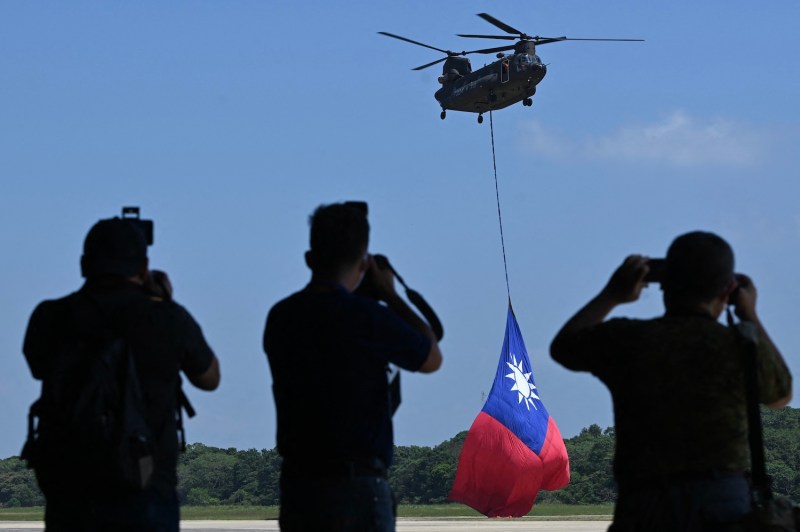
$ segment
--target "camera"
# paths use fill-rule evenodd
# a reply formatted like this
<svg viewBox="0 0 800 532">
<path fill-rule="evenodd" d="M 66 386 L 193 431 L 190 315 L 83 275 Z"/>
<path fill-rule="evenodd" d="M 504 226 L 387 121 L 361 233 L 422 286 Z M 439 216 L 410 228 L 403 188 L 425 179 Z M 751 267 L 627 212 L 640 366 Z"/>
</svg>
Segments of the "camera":
<svg viewBox="0 0 800 532">
<path fill-rule="evenodd" d="M 648 283 L 661 283 L 664 277 L 666 265 L 665 259 L 650 259 L 646 262 L 649 269 L 643 280 Z"/>
<path fill-rule="evenodd" d="M 122 207 L 122 219 L 132 224 L 140 230 L 144 236 L 147 244 L 149 246 L 153 245 L 154 223 L 152 220 L 140 219 L 140 207 Z"/>
<path fill-rule="evenodd" d="M 367 202 L 363 201 L 345 201 L 344 204 L 347 207 L 358 211 L 362 213 L 365 217 L 368 216 L 368 206 Z"/>
<path fill-rule="evenodd" d="M 648 283 L 663 283 L 666 269 L 666 263 L 665 259 L 649 259 L 647 263 L 649 270 L 643 280 Z M 741 288 L 745 288 L 749 286 L 749 282 L 747 277 L 739 273 L 734 273 L 734 278 L 737 284 L 736 289 L 729 295 L 729 304 L 734 305 L 738 298 L 738 294 Z"/>
</svg>

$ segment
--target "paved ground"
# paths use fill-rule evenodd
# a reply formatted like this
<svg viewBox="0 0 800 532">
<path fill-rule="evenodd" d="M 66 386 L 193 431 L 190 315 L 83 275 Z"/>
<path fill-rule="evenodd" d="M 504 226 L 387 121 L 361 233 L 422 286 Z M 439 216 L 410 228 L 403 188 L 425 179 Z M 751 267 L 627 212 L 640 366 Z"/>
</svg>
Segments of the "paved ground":
<svg viewBox="0 0 800 532">
<path fill-rule="evenodd" d="M 500 519 L 486 519 L 478 518 L 438 520 L 412 519 L 406 518 L 398 520 L 397 532 L 449 532 L 472 531 L 518 531 L 541 532 L 605 532 L 609 524 L 609 521 L 543 521 Z M 208 532 L 228 532 L 251 531 L 278 532 L 277 521 L 268 520 L 264 521 L 182 521 L 181 530 L 185 532 L 203 531 Z M 0 522 L 0 531 L 18 532 L 43 531 L 43 524 L 32 522 Z"/>
</svg>

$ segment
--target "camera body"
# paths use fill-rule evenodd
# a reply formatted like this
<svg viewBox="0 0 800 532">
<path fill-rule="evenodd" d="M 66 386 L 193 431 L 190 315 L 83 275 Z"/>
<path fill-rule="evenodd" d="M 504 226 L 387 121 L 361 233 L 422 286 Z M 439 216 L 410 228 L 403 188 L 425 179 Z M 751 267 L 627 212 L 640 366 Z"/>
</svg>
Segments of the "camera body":
<svg viewBox="0 0 800 532">
<path fill-rule="evenodd" d="M 122 207 L 122 219 L 127 221 L 132 224 L 140 230 L 144 236 L 147 244 L 149 246 L 153 245 L 154 239 L 154 222 L 151 220 L 140 219 L 140 207 L 129 207 Z"/>
<path fill-rule="evenodd" d="M 666 259 L 650 259 L 646 262 L 649 269 L 643 280 L 648 283 L 662 283 L 665 274 L 666 264 Z"/>
<path fill-rule="evenodd" d="M 344 201 L 344 205 L 348 207 L 356 210 L 362 213 L 366 218 L 368 215 L 368 203 L 364 201 Z"/>
<path fill-rule="evenodd" d="M 643 280 L 648 283 L 663 283 L 666 269 L 666 260 L 658 258 L 659 259 L 649 259 L 647 263 L 649 270 Z M 748 279 L 745 275 L 738 273 L 733 273 L 736 283 L 736 287 L 729 297 L 729 304 L 734 305 L 738 298 L 739 289 L 748 287 L 749 283 Z"/>
</svg>

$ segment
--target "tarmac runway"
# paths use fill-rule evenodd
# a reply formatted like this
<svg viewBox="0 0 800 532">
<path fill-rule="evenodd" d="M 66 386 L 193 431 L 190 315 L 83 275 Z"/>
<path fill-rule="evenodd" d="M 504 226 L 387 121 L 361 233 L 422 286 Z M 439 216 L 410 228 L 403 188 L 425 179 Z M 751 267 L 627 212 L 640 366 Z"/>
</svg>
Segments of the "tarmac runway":
<svg viewBox="0 0 800 532">
<path fill-rule="evenodd" d="M 449 532 L 472 531 L 518 531 L 541 532 L 606 532 L 609 521 L 537 521 L 526 519 L 494 519 L 474 518 L 452 519 L 424 519 L 400 518 L 397 524 L 397 532 Z M 249 521 L 235 521 L 181 521 L 181 530 L 185 532 L 229 532 L 252 531 L 279 532 L 277 521 L 273 520 Z M 40 532 L 44 530 L 43 524 L 36 522 L 0 522 L 0 531 L 19 532 Z"/>
</svg>

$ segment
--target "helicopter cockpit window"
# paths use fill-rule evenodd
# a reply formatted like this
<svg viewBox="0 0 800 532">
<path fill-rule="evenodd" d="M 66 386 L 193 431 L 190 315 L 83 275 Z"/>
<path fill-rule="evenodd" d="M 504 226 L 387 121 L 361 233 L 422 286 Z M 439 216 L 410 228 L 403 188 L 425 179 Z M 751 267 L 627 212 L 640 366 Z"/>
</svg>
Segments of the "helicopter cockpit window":
<svg viewBox="0 0 800 532">
<path fill-rule="evenodd" d="M 532 68 L 534 64 L 533 58 L 527 54 L 519 54 L 516 59 L 517 63 L 517 70 L 520 71 L 520 70 L 524 71 Z"/>
</svg>

